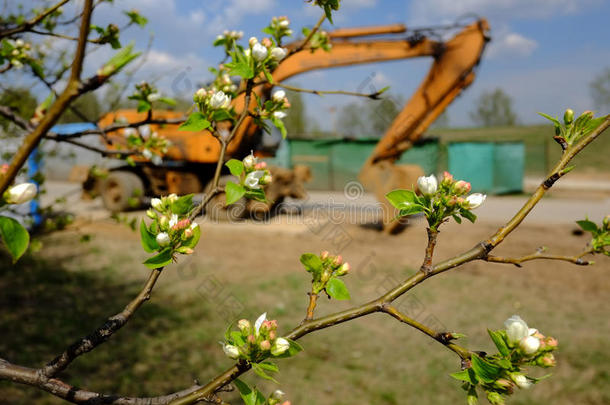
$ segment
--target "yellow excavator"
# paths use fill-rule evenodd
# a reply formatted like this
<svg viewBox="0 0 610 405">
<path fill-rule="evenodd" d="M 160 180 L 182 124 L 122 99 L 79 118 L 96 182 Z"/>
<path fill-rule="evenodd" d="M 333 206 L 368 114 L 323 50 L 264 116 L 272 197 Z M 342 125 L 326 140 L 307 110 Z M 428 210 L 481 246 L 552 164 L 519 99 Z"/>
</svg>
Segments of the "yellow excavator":
<svg viewBox="0 0 610 405">
<path fill-rule="evenodd" d="M 402 24 L 382 26 L 339 29 L 329 34 L 332 47 L 330 51 L 304 49 L 285 59 L 272 73 L 275 84 L 294 76 L 312 70 L 429 56 L 433 61 L 427 76 L 385 133 L 362 168 L 359 178 L 366 189 L 374 193 L 380 201 L 386 204 L 384 195 L 395 188 L 411 188 L 422 173 L 419 167 L 411 165 L 395 165 L 395 161 L 420 138 L 431 124 L 461 92 L 473 82 L 476 68 L 479 63 L 486 44 L 489 40 L 489 25 L 485 19 L 479 19 L 470 24 L 450 27 L 459 31 L 448 40 L 441 39 L 438 33 L 440 28 L 410 31 Z M 123 167 L 112 170 L 110 175 L 98 186 L 106 207 L 112 210 L 123 209 L 136 186 L 150 196 L 174 192 L 179 194 L 203 192 L 211 178 L 220 150 L 217 140 L 205 132 L 194 133 L 178 131 L 178 125 L 162 125 L 151 125 L 151 130 L 169 139 L 172 145 L 165 156 L 163 165 L 155 166 L 146 162 L 137 162 L 136 167 Z M 307 170 L 274 169 L 274 181 L 266 191 L 270 201 L 279 202 L 286 196 L 304 197 L 302 183 L 307 177 Z M 227 158 L 243 158 L 252 150 L 261 151 L 261 131 L 254 123 L 251 117 L 247 117 L 227 149 Z M 146 117 L 133 110 L 120 110 L 105 115 L 99 123 L 103 128 L 120 118 L 134 123 Z M 242 216 L 249 210 L 264 210 L 272 208 L 261 204 L 242 202 L 230 216 Z M 385 209 L 384 228 L 390 232 L 398 230 L 402 226 L 393 220 L 393 209 Z M 166 111 L 154 111 L 153 119 L 178 118 L 183 113 Z M 258 96 L 264 99 L 270 97 L 273 84 L 255 87 Z M 105 138 L 110 149 L 124 138 L 120 131 Z M 237 112 L 243 111 L 245 98 L 243 94 L 232 101 Z M 221 204 L 213 204 L 213 215 L 222 217 Z M 253 97 L 248 108 L 254 110 L 256 103 Z M 295 49 L 299 43 L 287 44 L 288 49 Z M 218 201 L 224 201 L 223 195 Z"/>
</svg>

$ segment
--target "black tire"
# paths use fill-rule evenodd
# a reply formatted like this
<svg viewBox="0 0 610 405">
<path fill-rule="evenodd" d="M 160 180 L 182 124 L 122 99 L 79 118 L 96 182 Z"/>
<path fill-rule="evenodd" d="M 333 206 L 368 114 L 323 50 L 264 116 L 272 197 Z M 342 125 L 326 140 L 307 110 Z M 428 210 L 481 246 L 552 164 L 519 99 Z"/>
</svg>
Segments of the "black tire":
<svg viewBox="0 0 610 405">
<path fill-rule="evenodd" d="M 206 206 L 206 214 L 210 220 L 225 222 L 239 221 L 245 218 L 247 210 L 247 202 L 246 198 L 242 198 L 228 207 L 226 205 L 226 197 L 224 192 L 222 192 L 213 197 Z M 230 181 L 236 183 L 240 182 L 237 178 L 231 175 L 222 175 L 219 180 L 219 186 L 226 187 L 227 182 Z M 205 193 L 207 193 L 211 190 L 212 186 L 211 182 L 206 186 Z"/>
<path fill-rule="evenodd" d="M 101 194 L 104 205 L 110 212 L 121 212 L 136 209 L 141 206 L 141 198 L 144 193 L 144 185 L 139 176 L 134 173 L 125 171 L 114 171 L 109 174 L 107 178 L 102 181 L 101 190 Z"/>
</svg>

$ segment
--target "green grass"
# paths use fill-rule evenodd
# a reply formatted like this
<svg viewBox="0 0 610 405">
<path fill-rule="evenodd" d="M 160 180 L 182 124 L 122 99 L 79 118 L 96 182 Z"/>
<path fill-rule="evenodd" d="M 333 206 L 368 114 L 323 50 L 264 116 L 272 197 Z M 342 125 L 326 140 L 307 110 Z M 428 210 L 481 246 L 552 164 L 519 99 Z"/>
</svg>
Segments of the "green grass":
<svg viewBox="0 0 610 405">
<path fill-rule="evenodd" d="M 218 344 L 228 323 L 238 316 L 231 308 L 243 308 L 241 315 L 252 318 L 264 311 L 277 318 L 282 331 L 302 319 L 306 302 L 307 273 L 274 272 L 229 274 L 198 261 L 189 267 L 172 266 L 166 270 L 151 300 L 140 309 L 131 322 L 108 342 L 78 360 L 61 376 L 73 384 L 101 392 L 137 395 L 159 395 L 186 387 L 196 379 L 203 382 L 231 364 Z M 610 325 L 607 321 L 607 296 L 599 292 L 582 291 L 567 283 L 546 284 L 539 278 L 532 280 L 526 272 L 481 271 L 470 268 L 422 285 L 415 292 L 427 315 L 433 315 L 443 324 L 468 334 L 465 345 L 487 350 L 493 348 L 483 327 L 500 327 L 503 320 L 521 307 L 528 321 L 560 338 L 560 348 L 555 376 L 526 392 L 518 392 L 509 403 L 523 405 L 546 404 L 606 404 L 610 402 L 610 352 L 607 347 Z M 460 368 L 455 355 L 419 333 L 382 315 L 375 315 L 304 337 L 301 342 L 306 351 L 293 359 L 278 361 L 282 372 L 278 379 L 294 404 L 346 405 L 359 404 L 463 404 L 465 398 L 459 387 L 448 375 Z M 27 257 L 12 268 L 5 256 L 0 258 L 0 331 L 0 356 L 16 363 L 36 367 L 51 359 L 75 338 L 89 332 L 111 313 L 119 310 L 137 291 L 145 275 L 138 263 L 140 258 L 101 253 L 94 245 L 76 245 L 77 236 L 72 235 L 48 240 L 45 258 Z M 35 389 L 2 382 L 0 386 L 0 403 L 16 405 L 58 404 L 62 402 Z M 364 299 L 372 294 L 372 285 L 347 277 L 352 296 Z M 317 311 L 323 313 L 346 307 L 350 303 L 336 303 L 323 299 Z M 277 387 L 248 374 L 245 379 L 269 391 Z M 239 404 L 234 392 L 223 396 L 228 403 Z M 400 275 L 397 265 L 379 272 Z M 500 287 L 497 292 L 489 288 L 495 281 Z M 75 247 L 83 254 L 69 254 Z M 137 249 L 137 241 L 131 241 L 131 247 Z"/>
<path fill-rule="evenodd" d="M 554 131 L 551 125 L 536 125 L 530 126 L 451 129 L 439 129 L 431 130 L 430 133 L 440 138 L 441 142 L 445 145 L 450 142 L 463 141 L 523 141 L 526 149 L 526 174 L 543 174 L 560 157 L 561 148 L 552 138 Z M 610 133 L 604 133 L 598 139 L 594 141 L 593 146 L 586 149 L 573 160 L 574 164 L 579 168 L 606 172 L 610 170 L 607 158 L 610 154 Z"/>
</svg>

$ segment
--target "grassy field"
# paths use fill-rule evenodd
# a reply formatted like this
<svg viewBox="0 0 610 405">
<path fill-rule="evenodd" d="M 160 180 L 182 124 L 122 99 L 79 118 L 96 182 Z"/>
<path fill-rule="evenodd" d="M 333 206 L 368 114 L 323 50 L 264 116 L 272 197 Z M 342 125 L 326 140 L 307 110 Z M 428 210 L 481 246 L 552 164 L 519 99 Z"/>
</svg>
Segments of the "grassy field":
<svg viewBox="0 0 610 405">
<path fill-rule="evenodd" d="M 541 174 L 546 172 L 550 165 L 557 161 L 561 153 L 561 148 L 552 138 L 554 131 L 552 125 L 537 125 L 532 126 L 450 129 L 434 129 L 429 131 L 433 136 L 438 136 L 443 144 L 458 141 L 523 141 L 526 148 L 526 174 Z M 610 154 L 610 135 L 605 133 L 594 141 L 594 146 L 586 149 L 574 159 L 574 164 L 578 167 L 580 172 L 610 172 L 610 162 L 608 158 Z"/>
<path fill-rule="evenodd" d="M 102 346 L 77 360 L 62 376 L 72 384 L 107 393 L 158 395 L 184 388 L 196 380 L 203 382 L 231 364 L 218 345 L 227 324 L 239 316 L 252 318 L 267 310 L 284 331 L 304 316 L 308 277 L 297 261 L 302 251 L 319 251 L 326 243 L 313 234 L 233 232 L 213 228 L 205 230 L 202 243 L 190 262 L 167 269 L 152 297 L 125 328 Z M 516 405 L 550 404 L 579 404 L 600 405 L 610 403 L 610 351 L 607 344 L 610 333 L 607 272 L 610 260 L 600 258 L 598 266 L 584 269 L 562 263 L 532 264 L 523 269 L 475 263 L 422 285 L 398 304 L 404 309 L 411 309 L 415 318 L 467 334 L 465 346 L 488 351 L 492 346 L 485 332 L 485 326 L 500 328 L 504 319 L 516 312 L 543 332 L 559 337 L 560 347 L 555 375 L 529 391 L 519 392 L 509 403 Z M 75 338 L 93 329 L 108 315 L 117 311 L 136 293 L 147 273 L 140 263 L 144 257 L 137 236 L 116 226 L 100 224 L 90 227 L 97 232 L 90 244 L 79 244 L 77 232 L 61 232 L 45 239 L 45 249 L 34 257 L 26 257 L 13 269 L 6 257 L 0 257 L 0 331 L 0 357 L 29 366 L 39 366 L 53 357 Z M 464 404 L 464 395 L 448 374 L 460 368 L 456 356 L 421 334 L 380 314 L 304 337 L 301 341 L 306 351 L 293 359 L 280 361 L 281 374 L 278 380 L 294 404 L 346 405 L 357 404 L 393 405 L 410 403 L 437 404 Z M 388 283 L 388 278 L 402 279 L 416 268 L 424 239 L 421 228 L 394 238 L 369 230 L 350 227 L 355 242 L 344 253 L 357 266 L 347 280 L 355 304 L 376 296 Z M 455 253 L 494 230 L 496 226 L 468 227 L 463 232 L 448 226 L 439 243 L 439 258 Z M 23 405 L 57 404 L 62 402 L 34 389 L 1 382 L 0 404 Z M 547 228 L 526 227 L 523 238 L 504 254 L 519 254 L 550 233 Z M 587 241 L 562 228 L 552 246 L 558 249 L 573 249 Z M 365 271 L 358 265 L 372 248 L 376 253 L 375 272 Z M 317 313 L 323 314 L 351 305 L 322 300 Z M 245 379 L 269 390 L 276 387 L 248 374 Z M 239 404 L 234 392 L 224 396 L 229 403 Z"/>
</svg>

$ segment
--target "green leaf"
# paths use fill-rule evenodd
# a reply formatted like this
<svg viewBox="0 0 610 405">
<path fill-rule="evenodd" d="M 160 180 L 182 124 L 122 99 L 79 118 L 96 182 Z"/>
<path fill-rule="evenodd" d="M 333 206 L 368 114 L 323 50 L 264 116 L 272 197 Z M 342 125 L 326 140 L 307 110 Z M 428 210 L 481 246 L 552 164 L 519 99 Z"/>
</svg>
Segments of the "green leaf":
<svg viewBox="0 0 610 405">
<path fill-rule="evenodd" d="M 190 131 L 195 132 L 202 131 L 210 127 L 210 123 L 202 113 L 198 112 L 195 112 L 190 114 L 186 121 L 181 125 L 180 124 L 179 130 L 184 131 Z"/>
<path fill-rule="evenodd" d="M 331 24 L 334 24 L 332 18 L 332 10 L 330 5 L 326 4 L 325 6 L 324 4 L 324 11 L 327 18 Z"/>
<path fill-rule="evenodd" d="M 489 329 L 488 328 L 488 333 L 501 354 L 504 356 L 508 356 L 510 354 L 510 350 L 507 345 L 504 339 L 503 335 L 501 331 L 493 331 Z"/>
<path fill-rule="evenodd" d="M 235 159 L 230 159 L 230 160 L 225 163 L 225 164 L 229 169 L 232 175 L 233 175 L 238 178 L 240 177 L 244 170 L 244 166 L 242 161 Z"/>
<path fill-rule="evenodd" d="M 469 221 L 473 223 L 475 222 L 477 217 L 475 214 L 468 210 L 464 209 L 462 209 L 461 211 L 460 209 L 460 214 L 465 218 L 469 220 Z"/>
<path fill-rule="evenodd" d="M 225 109 L 220 109 L 214 111 L 212 119 L 218 122 L 218 121 L 233 120 L 233 117 L 229 111 Z"/>
<path fill-rule="evenodd" d="M 330 297 L 339 300 L 346 300 L 350 299 L 350 295 L 348 290 L 343 281 L 336 277 L 332 277 L 328 282 L 326 286 L 326 291 Z"/>
<path fill-rule="evenodd" d="M 419 202 L 415 193 L 411 190 L 397 189 L 399 190 L 394 190 L 386 194 L 386 199 L 396 208 L 400 210 L 408 210 L 414 205 L 419 205 Z"/>
<path fill-rule="evenodd" d="M 267 371 L 274 372 L 279 372 L 279 367 L 275 364 L 271 362 L 267 361 L 263 362 L 257 364 L 263 369 Z"/>
<path fill-rule="evenodd" d="M 478 381 L 475 373 L 471 368 L 450 374 L 451 377 L 455 379 L 460 381 L 464 381 L 470 383 L 474 385 L 478 384 Z"/>
<path fill-rule="evenodd" d="M 273 78 L 271 74 L 265 66 L 263 66 L 263 72 L 267 80 L 270 84 L 274 84 L 274 82 Z"/>
<path fill-rule="evenodd" d="M 297 342 L 290 339 L 285 338 L 290 344 L 290 345 L 289 349 L 280 355 L 278 356 L 274 356 L 274 358 L 287 358 L 295 356 L 297 354 L 303 350 L 302 346 L 298 343 Z"/>
<path fill-rule="evenodd" d="M 459 224 L 461 224 L 462 221 L 460 217 L 454 214 L 452 216 L 455 221 Z"/>
<path fill-rule="evenodd" d="M 240 76 L 245 79 L 250 79 L 254 77 L 254 71 L 250 64 L 247 60 L 243 59 L 243 60 L 236 62 L 225 64 L 229 69 L 229 74 L 231 75 Z"/>
<path fill-rule="evenodd" d="M 472 368 L 476 374 L 478 378 L 485 382 L 490 383 L 496 381 L 499 377 L 502 370 L 501 368 L 485 360 L 475 353 L 471 358 Z"/>
<path fill-rule="evenodd" d="M 154 269 L 164 267 L 172 262 L 172 252 L 171 248 L 167 247 L 160 252 L 156 255 L 146 260 L 144 263 L 148 268 Z"/>
<path fill-rule="evenodd" d="M 165 97 L 160 97 L 158 101 L 169 105 L 174 106 L 176 105 L 176 101 L 174 99 Z"/>
<path fill-rule="evenodd" d="M 159 248 L 155 235 L 150 232 L 145 223 L 143 219 L 140 226 L 141 242 L 142 246 L 146 252 L 150 253 L 158 250 Z"/>
<path fill-rule="evenodd" d="M 596 233 L 598 230 L 597 224 L 591 221 L 587 220 L 580 220 L 575 222 L 585 231 L 593 233 Z"/>
<path fill-rule="evenodd" d="M 399 217 L 410 215 L 412 215 L 423 211 L 424 207 L 420 205 L 412 205 L 407 208 L 399 210 Z"/>
<path fill-rule="evenodd" d="M 190 212 L 193 206 L 192 198 L 193 200 L 193 194 L 189 194 L 179 198 L 171 204 L 171 211 L 176 214 L 181 215 L 185 215 Z"/>
<path fill-rule="evenodd" d="M 323 269 L 323 265 L 321 259 L 317 255 L 310 253 L 306 253 L 301 255 L 300 260 L 304 266 L 307 272 L 310 272 L 314 274 L 319 274 Z"/>
<path fill-rule="evenodd" d="M 140 100 L 138 103 L 137 112 L 139 112 L 140 113 L 149 111 L 151 108 L 151 104 L 147 101 L 144 100 Z"/>
<path fill-rule="evenodd" d="M 538 114 L 547 119 L 551 121 L 557 126 L 561 126 L 561 122 L 556 118 L 551 116 L 544 113 L 538 112 Z"/>
<path fill-rule="evenodd" d="M 252 389 L 245 383 L 238 379 L 234 379 L 233 383 L 237 388 L 243 400 L 246 405 L 257 405 L 257 391 Z"/>
<path fill-rule="evenodd" d="M 246 189 L 242 186 L 229 181 L 225 186 L 226 206 L 230 205 L 236 202 L 246 194 Z"/>
<path fill-rule="evenodd" d="M 283 138 L 285 139 L 287 135 L 287 131 L 284 123 L 281 119 L 273 117 L 272 116 L 271 120 L 275 127 L 279 129 Z"/>
<path fill-rule="evenodd" d="M 279 368 L 272 363 L 268 362 L 261 363 L 252 363 L 252 367 L 255 373 L 261 377 L 265 379 L 273 381 L 277 383 L 279 382 L 266 373 L 266 371 L 273 372 L 278 372 Z"/>
<path fill-rule="evenodd" d="M 28 232 L 19 222 L 12 218 L 4 216 L 0 216 L 0 235 L 13 259 L 13 264 L 26 252 L 30 240 L 30 236 Z"/>
<path fill-rule="evenodd" d="M 267 200 L 263 189 L 262 188 L 260 189 L 247 189 L 245 195 L 246 198 L 251 199 L 262 202 L 267 202 Z"/>
<path fill-rule="evenodd" d="M 230 340 L 231 344 L 238 346 L 243 346 L 246 342 L 243 337 L 240 331 L 233 331 L 231 332 L 230 333 Z"/>
</svg>

